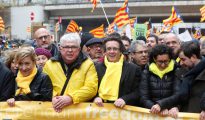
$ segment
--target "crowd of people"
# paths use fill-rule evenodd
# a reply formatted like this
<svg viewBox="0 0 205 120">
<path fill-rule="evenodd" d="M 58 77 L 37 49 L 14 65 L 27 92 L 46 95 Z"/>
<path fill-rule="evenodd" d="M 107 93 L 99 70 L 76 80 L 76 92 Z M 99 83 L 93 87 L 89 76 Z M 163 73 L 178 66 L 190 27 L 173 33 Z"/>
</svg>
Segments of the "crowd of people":
<svg viewBox="0 0 205 120">
<path fill-rule="evenodd" d="M 204 46 L 205 40 L 194 40 L 186 42 L 181 41 L 175 33 L 162 33 L 159 35 L 150 35 L 146 38 L 141 36 L 133 40 L 129 39 L 126 35 L 121 35 L 117 33 L 113 33 L 103 38 L 96 38 L 88 33 L 78 34 L 80 33 L 67 33 L 61 37 L 58 44 L 52 41 L 51 35 L 46 28 L 39 28 L 34 35 L 35 47 L 30 44 L 22 45 L 9 50 L 4 51 L 2 56 L 2 62 L 0 62 L 0 101 L 6 101 L 10 107 L 15 106 L 15 101 L 51 101 L 55 111 L 60 112 L 67 106 L 83 102 L 93 102 L 100 107 L 103 107 L 103 103 L 110 103 L 119 108 L 123 108 L 126 104 L 150 109 L 150 112 L 162 116 L 169 116 L 177 118 L 178 112 L 185 112 L 200 113 L 200 120 L 205 120 L 205 69 Z"/>
</svg>

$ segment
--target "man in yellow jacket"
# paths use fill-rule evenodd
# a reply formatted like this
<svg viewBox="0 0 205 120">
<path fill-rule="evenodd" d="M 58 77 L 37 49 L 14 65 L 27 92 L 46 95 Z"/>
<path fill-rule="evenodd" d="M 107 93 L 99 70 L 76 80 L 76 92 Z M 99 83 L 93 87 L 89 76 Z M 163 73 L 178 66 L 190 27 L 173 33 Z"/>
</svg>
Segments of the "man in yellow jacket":
<svg viewBox="0 0 205 120">
<path fill-rule="evenodd" d="M 55 111 L 57 112 L 61 112 L 62 108 L 69 105 L 88 101 L 90 100 L 96 95 L 98 86 L 98 82 L 97 73 L 93 62 L 82 53 L 81 50 L 80 45 L 81 41 L 80 37 L 78 33 L 68 33 L 61 37 L 60 42 L 60 52 L 58 56 L 55 56 L 50 59 L 45 65 L 43 69 L 44 72 L 48 74 L 52 81 L 53 87 L 53 96 L 52 103 Z"/>
</svg>

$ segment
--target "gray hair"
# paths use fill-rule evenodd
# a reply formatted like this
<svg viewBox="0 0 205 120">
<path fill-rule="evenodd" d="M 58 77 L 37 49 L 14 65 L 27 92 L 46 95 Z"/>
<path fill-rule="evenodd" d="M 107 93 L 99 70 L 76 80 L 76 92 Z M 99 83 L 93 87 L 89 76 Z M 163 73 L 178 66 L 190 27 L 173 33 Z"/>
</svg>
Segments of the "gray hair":
<svg viewBox="0 0 205 120">
<path fill-rule="evenodd" d="M 60 39 L 60 43 L 59 41 L 60 45 L 63 45 L 64 41 L 72 42 L 76 42 L 79 46 L 80 48 L 81 40 L 80 35 L 79 34 L 75 32 L 76 33 L 70 33 L 64 34 Z"/>
<path fill-rule="evenodd" d="M 132 42 L 130 48 L 130 52 L 133 53 L 131 52 L 135 52 L 139 49 L 137 49 L 139 45 L 140 46 L 147 47 L 146 43 L 142 40 L 136 40 Z"/>
</svg>

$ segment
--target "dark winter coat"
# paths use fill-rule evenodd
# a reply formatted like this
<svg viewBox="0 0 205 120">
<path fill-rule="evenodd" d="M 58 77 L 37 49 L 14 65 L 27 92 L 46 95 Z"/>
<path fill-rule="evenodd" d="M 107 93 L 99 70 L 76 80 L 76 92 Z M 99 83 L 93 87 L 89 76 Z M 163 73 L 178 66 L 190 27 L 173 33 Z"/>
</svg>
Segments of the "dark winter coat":
<svg viewBox="0 0 205 120">
<path fill-rule="evenodd" d="M 142 79 L 140 83 L 140 101 L 143 105 L 143 107 L 150 109 L 153 105 L 158 104 L 161 108 L 161 110 L 165 109 L 169 109 L 178 105 L 179 99 L 180 94 L 179 93 L 180 82 L 177 77 L 176 74 L 176 67 L 173 68 L 175 69 L 167 73 L 161 78 L 150 71 L 148 66 L 147 69 L 144 70 L 142 75 Z"/>
<path fill-rule="evenodd" d="M 205 59 L 203 58 L 198 64 L 184 75 L 182 79 L 181 92 L 182 93 L 181 98 L 182 102 L 181 100 L 182 106 L 181 111 L 184 112 L 188 112 L 199 113 L 202 111 L 200 110 L 205 110 Z"/>
<path fill-rule="evenodd" d="M 15 79 L 13 74 L 4 64 L 0 62 L 0 101 L 5 101 L 10 98 L 13 97 L 13 96 L 15 92 Z"/>
<path fill-rule="evenodd" d="M 121 79 L 120 80 L 119 92 L 118 96 L 123 99 L 126 103 L 128 105 L 139 105 L 139 96 L 138 92 L 139 82 L 141 78 L 141 71 L 139 67 L 134 64 L 124 61 L 123 63 Z M 104 63 L 100 63 L 96 65 L 96 68 L 98 76 L 99 82 L 99 87 L 101 82 L 101 81 L 103 77 L 104 76 L 106 71 L 106 67 Z"/>
<path fill-rule="evenodd" d="M 22 100 L 39 101 L 51 101 L 52 97 L 52 95 L 53 87 L 50 79 L 49 76 L 41 72 L 43 71 L 39 70 L 38 71 L 31 83 L 30 86 L 31 93 L 30 93 L 26 95 L 19 95 L 15 96 L 15 100 Z"/>
</svg>

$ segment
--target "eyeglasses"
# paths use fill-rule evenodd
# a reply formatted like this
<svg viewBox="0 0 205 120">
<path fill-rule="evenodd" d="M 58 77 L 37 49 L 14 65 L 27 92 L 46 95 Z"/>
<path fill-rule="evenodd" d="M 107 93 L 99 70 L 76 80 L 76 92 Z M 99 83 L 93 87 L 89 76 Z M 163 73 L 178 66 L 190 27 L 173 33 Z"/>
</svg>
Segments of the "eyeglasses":
<svg viewBox="0 0 205 120">
<path fill-rule="evenodd" d="M 143 54 L 148 54 L 148 50 L 144 51 L 136 51 L 132 53 L 142 54 L 145 53 Z"/>
<path fill-rule="evenodd" d="M 162 65 L 163 64 L 168 65 L 170 61 L 171 60 L 166 60 L 162 61 L 156 61 L 156 63 Z"/>
<path fill-rule="evenodd" d="M 100 48 L 101 50 L 103 47 L 103 46 L 99 44 L 94 45 L 90 46 L 90 48 L 96 49 Z"/>
<path fill-rule="evenodd" d="M 38 38 L 39 39 L 44 39 L 42 38 L 46 39 L 51 35 L 45 35 Z"/>
<path fill-rule="evenodd" d="M 67 50 L 72 49 L 70 50 L 75 50 L 80 47 L 76 46 L 60 46 L 63 48 Z"/>
<path fill-rule="evenodd" d="M 111 50 L 115 51 L 119 51 L 119 48 L 113 47 L 114 48 L 109 47 L 105 49 L 108 51 L 112 51 Z"/>
</svg>

